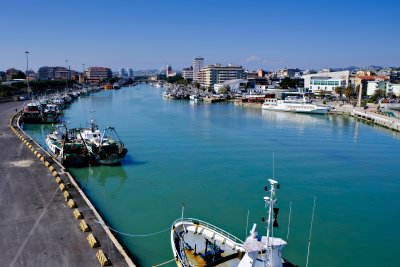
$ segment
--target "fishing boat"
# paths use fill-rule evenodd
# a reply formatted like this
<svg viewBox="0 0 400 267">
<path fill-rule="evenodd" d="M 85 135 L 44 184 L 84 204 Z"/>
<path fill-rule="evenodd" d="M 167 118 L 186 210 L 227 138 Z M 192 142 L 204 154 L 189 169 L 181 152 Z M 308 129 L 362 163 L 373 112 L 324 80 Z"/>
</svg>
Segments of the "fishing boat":
<svg viewBox="0 0 400 267">
<path fill-rule="evenodd" d="M 331 107 L 322 105 L 313 104 L 309 101 L 304 98 L 302 99 L 293 98 L 289 98 L 282 100 L 277 99 L 273 98 L 266 98 L 262 106 L 262 109 L 265 110 L 281 111 L 290 112 L 302 113 L 319 114 L 327 114 L 331 109 Z"/>
<path fill-rule="evenodd" d="M 198 94 L 193 94 L 189 96 L 189 99 L 192 101 L 201 101 L 203 100 L 202 96 L 201 96 Z"/>
<path fill-rule="evenodd" d="M 53 132 L 49 133 L 46 137 L 45 141 L 49 151 L 58 161 L 66 167 L 84 167 L 88 166 L 91 162 L 91 156 L 85 145 L 84 141 L 76 138 L 77 133 L 76 129 L 69 129 L 64 125 L 58 125 Z"/>
<path fill-rule="evenodd" d="M 41 115 L 41 109 L 40 104 L 36 101 L 30 101 L 24 106 L 22 115 L 22 119 L 24 123 L 40 123 L 42 122 Z"/>
<path fill-rule="evenodd" d="M 109 165 L 114 165 L 119 164 L 126 155 L 128 151 L 124 146 L 124 144 L 119 137 L 114 127 L 107 127 L 104 131 L 100 131 L 92 116 L 91 116 L 89 128 L 84 128 L 79 130 L 79 134 L 77 136 L 78 139 L 82 139 L 86 145 L 89 152 L 94 158 L 98 164 Z"/>
<path fill-rule="evenodd" d="M 108 83 L 103 86 L 105 90 L 113 89 L 113 85 L 110 83 Z"/>
<path fill-rule="evenodd" d="M 277 200 L 276 195 L 276 190 L 279 189 L 279 183 L 275 180 L 269 179 L 270 186 L 269 195 L 264 197 L 264 201 L 267 209 L 267 222 L 266 236 L 260 236 L 256 230 L 256 224 L 254 224 L 247 239 L 243 241 L 231 234 L 211 224 L 197 219 L 189 218 L 180 218 L 173 223 L 171 230 L 171 244 L 176 264 L 180 267 L 209 266 L 221 266 L 228 267 L 232 266 L 247 267 L 294 267 L 295 265 L 282 258 L 282 249 L 288 243 L 281 238 L 273 237 L 273 227 L 277 227 L 277 223 L 276 219 L 279 209 L 274 206 Z"/>
<path fill-rule="evenodd" d="M 61 114 L 61 112 L 58 105 L 52 104 L 47 104 L 44 108 L 42 114 L 42 121 L 45 123 L 54 123 L 59 121 Z"/>
</svg>

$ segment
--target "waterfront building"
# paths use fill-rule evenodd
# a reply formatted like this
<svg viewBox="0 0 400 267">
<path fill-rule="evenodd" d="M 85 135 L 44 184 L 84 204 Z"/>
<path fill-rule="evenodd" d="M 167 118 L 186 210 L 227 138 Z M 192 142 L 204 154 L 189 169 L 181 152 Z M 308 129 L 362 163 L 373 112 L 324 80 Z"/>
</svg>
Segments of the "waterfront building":
<svg viewBox="0 0 400 267">
<path fill-rule="evenodd" d="M 0 81 L 1 81 L 5 80 L 6 76 L 6 73 L 4 71 L 0 71 Z"/>
<path fill-rule="evenodd" d="M 87 82 L 92 84 L 93 83 L 98 83 L 102 81 L 104 79 L 108 79 L 112 77 L 112 73 L 111 69 L 104 67 L 99 67 L 95 66 L 97 67 L 89 67 L 89 68 L 85 70 L 86 78 Z"/>
<path fill-rule="evenodd" d="M 356 76 L 354 79 L 354 83 L 356 88 L 360 87 L 364 94 L 368 95 L 368 83 L 370 81 L 380 80 L 387 81 L 389 80 L 389 78 L 385 76 L 377 76 L 373 75 L 375 76 Z M 369 93 L 371 93 L 372 87 L 372 83 L 370 86 L 370 91 Z M 371 95 L 375 94 L 374 93 L 373 91 Z"/>
<path fill-rule="evenodd" d="M 198 57 L 194 58 L 192 63 L 193 71 L 193 81 L 198 81 L 198 77 L 197 77 L 200 71 L 204 66 L 204 58 L 202 57 Z"/>
<path fill-rule="evenodd" d="M 37 76 L 39 80 L 65 80 L 67 76 L 69 80 L 70 79 L 75 79 L 75 71 L 67 70 L 67 68 L 58 66 L 53 67 L 45 66 L 39 68 Z"/>
<path fill-rule="evenodd" d="M 374 79 L 376 80 L 366 82 L 366 95 L 369 96 L 373 96 L 377 90 L 382 90 L 386 96 L 388 96 L 395 95 L 396 97 L 400 96 L 400 84 L 394 84 L 386 80 L 382 79 Z"/>
<path fill-rule="evenodd" d="M 236 79 L 245 79 L 245 74 L 244 70 L 242 66 L 235 66 L 233 65 L 223 66 L 220 64 L 216 64 L 212 65 L 208 65 L 200 70 L 197 77 L 202 87 L 207 88 L 212 88 L 214 84 L 220 84 L 226 81 Z"/>
<path fill-rule="evenodd" d="M 310 80 L 309 90 L 313 93 L 316 94 L 321 94 L 323 91 L 331 94 L 335 92 L 335 88 L 340 86 L 343 90 L 346 86 L 346 84 L 345 80 L 339 78 L 323 77 L 313 76 Z"/>
<path fill-rule="evenodd" d="M 132 68 L 126 68 L 126 75 L 129 77 L 133 77 L 133 73 L 134 73 Z"/>
<path fill-rule="evenodd" d="M 315 90 L 321 90 L 330 91 L 335 89 L 333 88 L 337 86 L 341 86 L 344 88 L 350 84 L 349 78 L 350 76 L 350 72 L 351 71 L 348 70 L 344 71 L 339 71 L 335 72 L 327 71 L 321 71 L 317 73 L 302 74 L 302 78 L 304 79 L 304 86 L 306 89 Z M 322 79 L 323 80 L 327 82 L 323 82 L 323 86 L 321 83 Z M 336 81 L 339 81 L 339 85 L 336 85 Z M 310 83 L 313 78 L 313 84 Z M 314 84 L 315 81 L 317 84 Z M 318 83 L 320 80 L 319 85 Z M 330 83 L 325 83 L 328 82 Z"/>
<path fill-rule="evenodd" d="M 127 75 L 126 69 L 125 68 L 121 68 L 120 70 L 119 68 L 118 75 L 121 77 L 126 77 Z"/>
<path fill-rule="evenodd" d="M 214 84 L 214 91 L 219 94 L 220 93 L 222 93 L 223 89 L 228 88 L 230 92 L 240 92 L 245 89 L 247 82 L 247 80 L 243 79 L 235 79 L 233 80 L 228 80 L 222 83 L 218 84 Z"/>
<path fill-rule="evenodd" d="M 187 79 L 193 80 L 193 68 L 192 66 L 188 68 L 184 68 L 182 71 L 182 77 L 187 80 L 189 80 Z"/>
</svg>

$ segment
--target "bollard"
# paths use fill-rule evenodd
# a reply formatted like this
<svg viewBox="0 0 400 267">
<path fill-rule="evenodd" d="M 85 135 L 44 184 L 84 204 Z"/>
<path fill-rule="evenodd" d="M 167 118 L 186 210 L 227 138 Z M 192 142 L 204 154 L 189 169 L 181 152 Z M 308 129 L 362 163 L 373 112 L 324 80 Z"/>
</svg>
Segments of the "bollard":
<svg viewBox="0 0 400 267">
<path fill-rule="evenodd" d="M 96 256 L 98 260 L 102 267 L 103 266 L 108 266 L 110 263 L 108 259 L 102 250 L 98 250 L 96 254 Z"/>
<path fill-rule="evenodd" d="M 100 246 L 99 245 L 99 244 L 97 240 L 91 232 L 87 237 L 87 239 L 89 243 L 92 248 Z"/>
</svg>

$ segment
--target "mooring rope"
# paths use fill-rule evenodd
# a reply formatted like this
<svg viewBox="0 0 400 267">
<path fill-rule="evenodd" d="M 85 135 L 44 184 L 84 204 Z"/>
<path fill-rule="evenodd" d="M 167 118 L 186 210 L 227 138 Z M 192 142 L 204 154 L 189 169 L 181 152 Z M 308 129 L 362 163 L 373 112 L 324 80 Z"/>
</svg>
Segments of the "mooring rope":
<svg viewBox="0 0 400 267">
<path fill-rule="evenodd" d="M 170 227 L 169 227 L 165 229 L 154 233 L 146 234 L 132 234 L 121 232 L 108 226 L 108 225 L 102 223 L 96 220 L 93 220 L 96 222 L 101 225 L 105 226 L 106 227 L 110 230 L 114 232 L 118 233 L 122 235 L 133 237 L 144 237 L 153 236 L 167 231 L 170 230 Z"/>
<path fill-rule="evenodd" d="M 175 260 L 174 258 L 170 260 L 157 265 L 153 265 L 152 267 L 156 267 L 164 265 L 171 262 Z"/>
</svg>

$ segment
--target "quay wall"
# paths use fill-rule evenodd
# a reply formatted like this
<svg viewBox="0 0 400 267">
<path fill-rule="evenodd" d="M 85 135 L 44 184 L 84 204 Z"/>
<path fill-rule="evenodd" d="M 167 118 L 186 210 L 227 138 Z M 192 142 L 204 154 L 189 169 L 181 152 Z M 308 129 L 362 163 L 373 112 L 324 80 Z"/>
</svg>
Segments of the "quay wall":
<svg viewBox="0 0 400 267">
<path fill-rule="evenodd" d="M 77 239 L 87 239 L 89 243 L 78 249 L 75 248 L 81 243 L 85 243 L 85 241 L 72 244 L 67 244 L 63 249 L 63 254 L 68 255 L 72 255 L 77 258 L 81 257 L 87 259 L 87 262 L 81 262 L 83 267 L 93 261 L 97 261 L 100 266 L 111 265 L 136 267 L 130 257 L 108 227 L 94 206 L 87 197 L 71 174 L 44 149 L 25 132 L 21 128 L 19 123 L 20 113 L 14 113 L 10 119 L 8 125 L 11 130 L 20 140 L 22 148 L 26 146 L 34 155 L 29 158 L 37 158 L 36 160 L 42 163 L 50 173 L 50 175 L 42 172 L 43 167 L 35 171 L 35 176 L 50 177 L 54 177 L 55 183 L 47 182 L 52 184 L 51 188 L 57 186 L 61 190 L 57 194 L 58 199 L 64 197 L 65 203 L 63 211 L 59 211 L 57 217 L 72 216 L 67 219 L 64 226 L 66 231 L 69 229 L 79 228 L 85 235 Z M 34 252 L 30 246 L 25 244 L 21 247 L 19 252 L 23 258 L 31 258 L 34 262 Z M 49 222 L 43 223 L 39 227 L 47 228 L 48 232 L 56 238 L 57 232 L 54 233 L 52 227 L 46 227 L 47 223 L 52 223 L 51 216 Z M 74 260 L 68 261 L 68 259 L 61 258 L 59 263 L 64 262 L 64 264 L 77 264 Z M 26 239 L 28 243 L 33 238 L 31 232 Z M 42 217 L 39 217 L 31 231 L 33 231 Z M 48 249 L 51 249 L 51 239 L 42 243 L 50 243 Z M 72 222 L 76 220 L 76 226 L 69 224 Z M 6 206 L 0 203 L 1 210 Z M 68 209 L 71 208 L 70 216 L 64 214 L 69 214 Z M 16 255 L 11 263 L 18 259 Z M 54 204 L 48 203 L 51 209 Z M 54 223 L 59 223 L 54 218 Z M 40 260 L 46 261 L 46 258 Z M 33 194 L 31 197 L 36 198 Z M 23 149 L 21 153 L 25 153 Z M 81 251 L 88 251 L 83 253 Z M 75 238 L 74 242 L 77 242 Z"/>
</svg>

